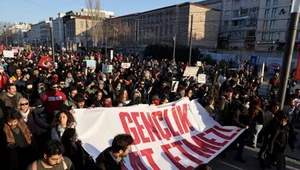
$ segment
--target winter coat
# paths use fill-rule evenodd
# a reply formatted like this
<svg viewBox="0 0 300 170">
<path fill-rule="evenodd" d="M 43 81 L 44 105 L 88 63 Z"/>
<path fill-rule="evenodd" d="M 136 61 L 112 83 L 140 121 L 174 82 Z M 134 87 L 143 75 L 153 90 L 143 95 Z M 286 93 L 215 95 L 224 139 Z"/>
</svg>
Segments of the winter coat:
<svg viewBox="0 0 300 170">
<path fill-rule="evenodd" d="M 96 166 L 95 170 L 122 170 L 123 160 L 122 160 L 118 163 L 114 160 L 110 153 L 112 149 L 113 148 L 109 147 L 102 152 L 100 154 L 96 159 Z"/>
<path fill-rule="evenodd" d="M 273 132 L 271 136 L 268 151 L 271 153 L 283 153 L 285 149 L 287 144 L 289 143 L 291 149 L 293 149 L 295 148 L 294 143 L 294 139 L 295 135 L 293 131 L 289 129 L 288 123 L 286 126 L 282 126 L 278 124 L 276 128 Z"/>
</svg>

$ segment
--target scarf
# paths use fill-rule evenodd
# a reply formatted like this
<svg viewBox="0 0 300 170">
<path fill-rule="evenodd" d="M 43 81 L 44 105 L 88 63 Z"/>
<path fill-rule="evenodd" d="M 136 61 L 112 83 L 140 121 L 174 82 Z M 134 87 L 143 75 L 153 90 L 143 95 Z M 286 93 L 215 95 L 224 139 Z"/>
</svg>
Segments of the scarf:
<svg viewBox="0 0 300 170">
<path fill-rule="evenodd" d="M 22 110 L 19 111 L 22 116 L 23 119 L 26 123 L 28 120 L 28 116 L 30 112 L 30 109 L 29 109 L 25 112 L 20 111 Z"/>
<path fill-rule="evenodd" d="M 32 144 L 31 143 L 31 140 L 32 134 L 28 128 L 25 122 L 21 119 L 19 119 L 18 122 L 17 126 L 21 131 L 28 145 Z M 11 127 L 6 123 L 5 122 L 3 129 L 4 132 L 6 136 L 6 139 L 7 143 L 15 143 L 15 141 L 13 133 Z"/>
</svg>

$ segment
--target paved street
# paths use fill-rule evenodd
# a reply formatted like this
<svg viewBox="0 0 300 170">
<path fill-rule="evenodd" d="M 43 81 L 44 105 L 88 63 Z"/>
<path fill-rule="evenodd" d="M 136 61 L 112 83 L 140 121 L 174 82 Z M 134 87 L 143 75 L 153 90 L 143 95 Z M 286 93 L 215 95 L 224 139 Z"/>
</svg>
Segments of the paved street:
<svg viewBox="0 0 300 170">
<path fill-rule="evenodd" d="M 234 158 L 236 154 L 236 150 L 227 151 L 226 158 L 219 156 L 218 156 L 209 163 L 213 166 L 214 170 L 258 170 L 262 169 L 257 159 L 257 155 L 259 150 L 259 148 L 254 149 L 249 147 L 245 147 L 243 157 L 247 162 L 245 163 L 241 163 L 234 160 Z M 296 149 L 292 153 L 288 145 L 286 152 L 286 156 L 287 170 L 300 170 L 300 151 L 299 147 L 300 143 L 299 130 L 298 132 L 298 139 L 296 142 Z M 273 167 L 272 168 L 271 170 L 275 170 L 277 168 Z"/>
</svg>

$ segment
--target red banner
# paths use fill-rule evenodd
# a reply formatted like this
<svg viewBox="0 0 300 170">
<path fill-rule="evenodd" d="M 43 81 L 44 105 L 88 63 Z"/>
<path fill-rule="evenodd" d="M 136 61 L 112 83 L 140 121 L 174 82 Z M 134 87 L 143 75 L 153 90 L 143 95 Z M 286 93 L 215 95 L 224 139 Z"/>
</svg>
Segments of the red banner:
<svg viewBox="0 0 300 170">
<path fill-rule="evenodd" d="M 299 51 L 298 54 L 298 58 L 297 65 L 295 73 L 294 80 L 300 80 L 300 50 L 297 51 Z M 298 48 L 300 48 L 300 45 L 298 45 Z"/>
</svg>

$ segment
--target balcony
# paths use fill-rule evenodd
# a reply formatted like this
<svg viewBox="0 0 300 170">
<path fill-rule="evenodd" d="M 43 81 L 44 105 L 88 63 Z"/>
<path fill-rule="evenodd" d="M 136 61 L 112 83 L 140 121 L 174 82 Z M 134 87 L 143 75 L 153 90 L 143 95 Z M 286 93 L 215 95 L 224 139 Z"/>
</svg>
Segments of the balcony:
<svg viewBox="0 0 300 170">
<path fill-rule="evenodd" d="M 233 15 L 232 20 L 242 20 L 250 18 L 249 17 L 247 14 L 245 15 L 234 16 Z"/>
</svg>

